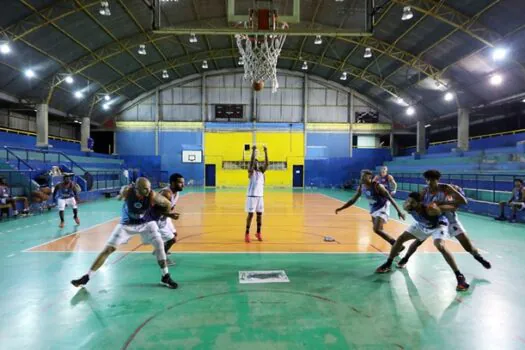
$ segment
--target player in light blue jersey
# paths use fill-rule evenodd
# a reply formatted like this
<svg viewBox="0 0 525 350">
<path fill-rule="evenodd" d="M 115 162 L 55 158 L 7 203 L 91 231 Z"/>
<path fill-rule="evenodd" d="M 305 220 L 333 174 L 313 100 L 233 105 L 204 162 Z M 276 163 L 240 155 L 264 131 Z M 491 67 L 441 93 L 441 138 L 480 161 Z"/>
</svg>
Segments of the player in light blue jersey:
<svg viewBox="0 0 525 350">
<path fill-rule="evenodd" d="M 457 210 L 459 206 L 467 204 L 467 200 L 462 189 L 457 186 L 447 184 L 439 183 L 441 176 L 440 172 L 436 170 L 428 170 L 423 175 L 428 185 L 420 192 L 424 198 L 424 203 L 434 202 L 438 205 L 451 205 L 453 210 L 443 212 L 449 222 L 448 229 L 449 235 L 456 238 L 465 250 L 471 254 L 480 264 L 487 269 L 491 269 L 491 263 L 482 257 L 478 250 L 473 244 L 458 217 Z M 399 268 L 404 268 L 409 259 L 423 242 L 419 240 L 415 240 L 410 246 L 405 255 L 397 264 Z"/>
<path fill-rule="evenodd" d="M 373 222 L 373 228 L 374 232 L 392 245 L 397 241 L 382 229 L 384 225 L 388 220 L 389 216 L 389 211 L 388 204 L 392 203 L 398 214 L 399 218 L 404 220 L 405 216 L 385 187 L 377 182 L 373 181 L 373 173 L 369 170 L 362 170 L 361 175 L 360 184 L 355 195 L 346 203 L 341 207 L 336 209 L 335 212 L 337 214 L 341 211 L 353 205 L 358 200 L 363 192 L 369 201 L 370 207 L 370 212 Z"/>
<path fill-rule="evenodd" d="M 78 279 L 70 281 L 76 287 L 86 285 L 95 272 L 101 267 L 109 256 L 115 251 L 117 246 L 127 243 L 131 236 L 136 235 L 140 235 L 144 244 L 152 244 L 155 248 L 156 257 L 162 273 L 161 284 L 173 289 L 177 288 L 177 283 L 171 279 L 168 269 L 167 260 L 157 222 L 152 219 L 150 212 L 154 206 L 163 207 L 165 212 L 164 214 L 169 216 L 170 206 L 171 203 L 165 198 L 151 190 L 151 184 L 149 180 L 143 177 L 137 179 L 136 183 L 122 188 L 119 198 L 124 201 L 122 208 L 122 214 L 120 223 L 116 226 L 106 244 L 104 249 L 95 260 L 87 274 Z"/>
</svg>

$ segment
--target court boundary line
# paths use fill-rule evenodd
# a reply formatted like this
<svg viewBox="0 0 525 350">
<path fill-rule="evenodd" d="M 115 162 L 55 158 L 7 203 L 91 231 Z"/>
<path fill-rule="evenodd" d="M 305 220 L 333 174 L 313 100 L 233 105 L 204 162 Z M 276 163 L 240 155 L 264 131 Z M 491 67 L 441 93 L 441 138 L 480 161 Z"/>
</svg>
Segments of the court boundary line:
<svg viewBox="0 0 525 350">
<path fill-rule="evenodd" d="M 238 251 L 171 251 L 171 255 L 188 254 L 190 255 L 195 254 L 320 254 L 325 255 L 329 254 L 348 255 L 364 255 L 368 254 L 377 255 L 383 254 L 384 256 L 387 252 L 300 252 L 278 251 L 262 252 L 244 251 L 246 252 Z M 94 251 L 60 251 L 29 251 L 26 253 L 84 253 L 89 254 L 100 253 L 100 250 Z M 151 254 L 151 251 L 136 251 L 130 250 L 128 251 L 117 251 L 112 254 Z M 438 252 L 422 252 L 425 254 L 441 254 Z M 457 252 L 457 254 L 466 254 L 466 252 Z"/>
</svg>

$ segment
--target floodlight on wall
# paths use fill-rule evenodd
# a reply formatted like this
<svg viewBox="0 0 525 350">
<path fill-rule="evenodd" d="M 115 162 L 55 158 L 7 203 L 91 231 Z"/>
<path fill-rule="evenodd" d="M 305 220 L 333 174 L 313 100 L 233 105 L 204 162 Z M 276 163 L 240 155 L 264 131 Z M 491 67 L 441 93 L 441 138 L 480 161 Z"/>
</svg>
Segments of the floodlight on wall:
<svg viewBox="0 0 525 350">
<path fill-rule="evenodd" d="M 403 9 L 403 13 L 401 19 L 403 20 L 401 21 L 406 21 L 412 19 L 414 15 L 412 11 L 410 6 L 405 6 Z"/>
<path fill-rule="evenodd" d="M 0 52 L 3 54 L 9 54 L 11 51 L 11 49 L 8 42 L 1 42 L 0 45 Z"/>
<path fill-rule="evenodd" d="M 452 101 L 454 98 L 454 94 L 451 92 L 446 92 L 444 96 L 444 100 L 448 102 Z"/>
<path fill-rule="evenodd" d="M 321 35 L 316 35 L 314 42 L 314 44 L 319 45 L 323 44 L 322 43 L 322 39 Z"/>
<path fill-rule="evenodd" d="M 372 52 L 371 48 L 367 47 L 368 48 L 365 48 L 364 56 L 362 57 L 367 58 L 371 58 L 372 56 Z"/>
<path fill-rule="evenodd" d="M 24 72 L 25 76 L 30 79 L 35 77 L 36 76 L 35 72 L 31 69 L 26 69 Z"/>
<path fill-rule="evenodd" d="M 207 60 L 203 60 L 202 64 L 202 68 L 204 69 L 208 69 L 208 64 Z"/>
<path fill-rule="evenodd" d="M 138 51 L 137 51 L 139 55 L 145 55 L 147 54 L 146 49 L 146 48 L 145 44 L 140 44 L 139 47 Z"/>
<path fill-rule="evenodd" d="M 415 113 L 415 108 L 411 106 L 406 109 L 406 114 L 409 116 L 413 116 Z"/>
<path fill-rule="evenodd" d="M 347 72 L 343 72 L 340 77 L 340 80 L 344 80 L 343 81 L 347 80 Z"/>
<path fill-rule="evenodd" d="M 496 86 L 501 85 L 503 81 L 503 77 L 502 76 L 498 74 L 495 74 L 491 76 L 489 80 L 490 84 Z"/>
<path fill-rule="evenodd" d="M 111 14 L 111 12 L 109 6 L 109 2 L 107 1 L 101 1 L 100 4 L 99 14 L 103 16 L 110 16 Z"/>
<path fill-rule="evenodd" d="M 163 70 L 162 73 L 162 78 L 164 79 L 168 79 L 169 77 L 168 71 L 167 70 Z"/>
<path fill-rule="evenodd" d="M 198 41 L 197 37 L 196 37 L 195 33 L 190 33 L 189 42 L 192 43 L 197 43 Z"/>
<path fill-rule="evenodd" d="M 301 68 L 303 70 L 308 70 L 308 65 L 307 61 L 304 61 Z"/>
</svg>

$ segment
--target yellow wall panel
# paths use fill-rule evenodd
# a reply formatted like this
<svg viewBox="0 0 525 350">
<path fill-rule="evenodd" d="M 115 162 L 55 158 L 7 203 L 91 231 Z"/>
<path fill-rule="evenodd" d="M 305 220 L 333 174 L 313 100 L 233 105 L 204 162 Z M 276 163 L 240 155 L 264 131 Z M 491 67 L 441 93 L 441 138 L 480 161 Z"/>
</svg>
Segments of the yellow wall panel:
<svg viewBox="0 0 525 350">
<path fill-rule="evenodd" d="M 204 139 L 204 154 L 206 164 L 216 164 L 216 183 L 219 187 L 224 186 L 228 187 L 241 186 L 247 186 L 248 182 L 248 176 L 246 170 L 226 170 L 222 169 L 222 161 L 236 161 L 249 160 L 250 152 L 244 152 L 244 144 L 253 144 L 253 132 L 205 132 Z M 257 146 L 260 147 L 264 144 L 268 147 L 270 161 L 274 161 L 287 162 L 287 170 L 269 170 L 266 175 L 266 183 L 268 186 L 291 187 L 293 175 L 293 165 L 304 165 L 304 132 L 255 132 L 255 138 Z M 264 161 L 264 156 L 261 149 L 257 156 L 260 161 Z"/>
</svg>

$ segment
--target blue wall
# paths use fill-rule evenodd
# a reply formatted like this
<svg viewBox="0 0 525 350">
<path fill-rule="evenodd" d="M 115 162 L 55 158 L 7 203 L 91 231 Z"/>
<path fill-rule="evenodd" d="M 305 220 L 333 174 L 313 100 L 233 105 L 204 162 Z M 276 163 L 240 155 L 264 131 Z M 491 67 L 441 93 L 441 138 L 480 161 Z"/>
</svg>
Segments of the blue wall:
<svg viewBox="0 0 525 350">
<path fill-rule="evenodd" d="M 348 133 L 324 132 L 307 132 L 307 153 L 305 159 L 305 185 L 310 186 L 325 187 L 340 186 L 349 180 L 363 169 L 373 169 L 384 162 L 392 159 L 389 149 L 360 149 L 354 148 L 352 158 L 349 157 L 350 137 Z"/>
<path fill-rule="evenodd" d="M 471 140 L 469 143 L 469 150 L 482 150 L 491 148 L 508 147 L 512 147 L 516 146 L 516 143 L 520 141 L 525 141 L 525 133 L 518 133 L 520 134 L 498 136 L 481 139 Z M 457 144 L 455 141 L 450 143 L 430 146 L 426 153 L 430 154 L 441 153 L 446 153 L 451 152 L 452 148 L 457 148 Z M 411 147 L 401 151 L 399 156 L 410 155 L 416 151 L 416 147 Z"/>
<path fill-rule="evenodd" d="M 34 148 L 36 145 L 36 136 L 26 135 L 19 134 L 0 131 L 0 146 L 8 146 L 30 148 Z M 49 143 L 56 149 L 69 150 L 76 151 L 80 151 L 80 144 L 78 143 L 49 139 Z"/>
<path fill-rule="evenodd" d="M 204 185 L 204 162 L 199 164 L 182 163 L 182 150 L 202 150 L 203 144 L 203 135 L 201 131 L 163 131 L 159 133 L 159 153 L 161 157 L 162 166 L 162 170 L 166 171 L 170 174 L 176 172 L 181 173 L 185 178 L 186 182 L 195 185 Z"/>
<path fill-rule="evenodd" d="M 147 156 L 155 154 L 155 138 L 153 130 L 143 131 L 125 130 L 127 131 L 118 131 L 116 134 L 117 154 L 122 155 L 145 155 Z"/>
</svg>

